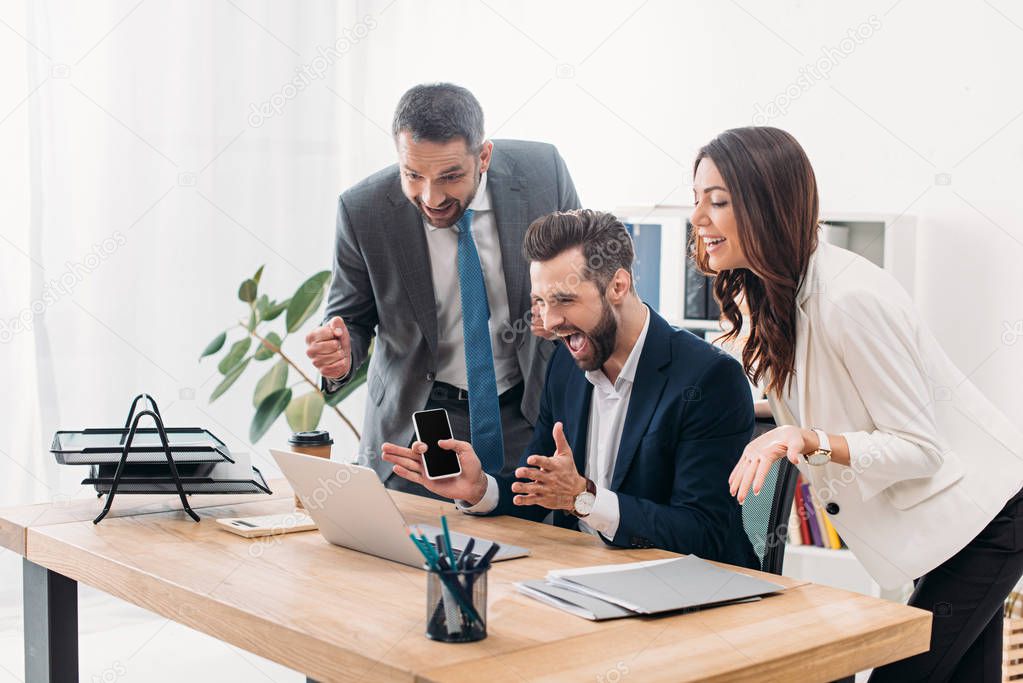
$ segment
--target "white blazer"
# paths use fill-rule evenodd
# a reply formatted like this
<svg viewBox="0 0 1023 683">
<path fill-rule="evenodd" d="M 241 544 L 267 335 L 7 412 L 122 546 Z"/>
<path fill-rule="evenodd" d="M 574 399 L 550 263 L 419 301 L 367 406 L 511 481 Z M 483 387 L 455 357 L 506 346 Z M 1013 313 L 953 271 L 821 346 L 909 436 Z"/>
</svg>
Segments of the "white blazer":
<svg viewBox="0 0 1023 683">
<path fill-rule="evenodd" d="M 842 434 L 848 440 L 852 465 L 798 466 L 843 539 L 878 583 L 891 590 L 934 569 L 969 543 L 1023 486 L 1023 434 L 956 368 L 921 321 L 908 295 L 891 275 L 860 256 L 822 242 L 811 259 L 807 274 L 798 292 L 795 373 L 799 413 L 796 417 L 778 396 L 768 396 L 776 422 Z"/>
</svg>

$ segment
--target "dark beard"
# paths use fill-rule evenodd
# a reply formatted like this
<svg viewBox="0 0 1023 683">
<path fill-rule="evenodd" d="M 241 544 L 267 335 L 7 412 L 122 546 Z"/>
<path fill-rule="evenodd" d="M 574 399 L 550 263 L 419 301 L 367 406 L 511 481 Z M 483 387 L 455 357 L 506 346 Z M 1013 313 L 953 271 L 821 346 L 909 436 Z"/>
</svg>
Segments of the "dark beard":
<svg viewBox="0 0 1023 683">
<path fill-rule="evenodd" d="M 453 227 L 464 215 L 466 210 L 472 203 L 478 191 L 482 175 L 479 171 L 479 162 L 476 165 L 476 180 L 473 191 L 464 203 L 460 201 L 456 200 L 458 209 L 449 227 Z M 414 204 L 422 219 L 428 224 L 432 225 L 429 217 L 422 207 L 421 199 L 417 197 Z M 442 226 L 433 226 L 437 228 Z"/>
<path fill-rule="evenodd" d="M 593 355 L 591 359 L 585 361 L 577 360 L 577 365 L 584 371 L 595 371 L 601 368 L 605 364 L 612 354 L 616 345 L 618 325 L 611 306 L 606 300 L 602 298 L 602 312 L 601 317 L 596 326 L 591 331 L 584 333 L 593 351 Z"/>
</svg>

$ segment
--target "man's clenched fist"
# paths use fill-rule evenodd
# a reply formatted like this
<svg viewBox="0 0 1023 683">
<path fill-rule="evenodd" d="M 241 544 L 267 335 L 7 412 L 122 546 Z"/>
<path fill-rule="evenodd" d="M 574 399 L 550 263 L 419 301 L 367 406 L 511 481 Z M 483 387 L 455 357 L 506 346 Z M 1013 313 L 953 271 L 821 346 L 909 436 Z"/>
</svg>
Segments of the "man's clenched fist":
<svg viewBox="0 0 1023 683">
<path fill-rule="evenodd" d="M 311 331 L 306 337 L 307 348 L 306 353 L 322 376 L 329 379 L 339 379 L 347 375 L 351 367 L 351 350 L 349 333 L 341 317 L 335 316 L 326 324 Z"/>
</svg>

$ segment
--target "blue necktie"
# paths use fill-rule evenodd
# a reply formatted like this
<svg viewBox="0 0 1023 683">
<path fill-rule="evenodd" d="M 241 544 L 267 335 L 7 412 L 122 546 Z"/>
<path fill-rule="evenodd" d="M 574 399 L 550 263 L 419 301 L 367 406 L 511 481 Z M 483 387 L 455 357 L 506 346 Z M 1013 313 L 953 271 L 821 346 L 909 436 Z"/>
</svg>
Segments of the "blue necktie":
<svg viewBox="0 0 1023 683">
<path fill-rule="evenodd" d="M 502 469 L 504 462 L 502 429 L 489 325 L 490 311 L 481 263 L 471 232 L 472 210 L 467 209 L 458 222 L 458 268 L 462 310 L 465 357 L 468 383 L 471 443 L 485 471 L 496 475 Z"/>
</svg>

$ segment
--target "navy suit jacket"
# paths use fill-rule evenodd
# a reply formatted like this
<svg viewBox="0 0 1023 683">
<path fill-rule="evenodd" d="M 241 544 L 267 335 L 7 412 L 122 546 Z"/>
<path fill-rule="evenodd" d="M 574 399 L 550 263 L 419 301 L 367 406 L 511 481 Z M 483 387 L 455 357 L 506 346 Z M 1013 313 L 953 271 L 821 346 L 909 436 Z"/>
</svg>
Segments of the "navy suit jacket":
<svg viewBox="0 0 1023 683">
<path fill-rule="evenodd" d="M 687 331 L 677 330 L 651 309 L 649 327 L 638 365 L 610 488 L 617 494 L 621 519 L 613 539 L 603 539 L 612 546 L 635 548 L 654 547 L 757 569 L 761 566 L 743 529 L 740 506 L 729 493 L 727 480 L 752 434 L 754 415 L 750 389 L 740 364 L 729 355 Z M 525 466 L 529 454 L 554 454 L 553 425 L 561 420 L 579 473 L 585 473 L 588 428 L 593 387 L 564 346 L 560 344 L 550 360 L 535 433 L 518 466 Z M 517 506 L 512 503 L 514 477 L 497 477 L 501 499 L 492 514 L 508 514 L 540 522 L 550 511 L 539 506 Z M 578 529 L 576 517 L 556 510 L 555 524 Z"/>
</svg>

